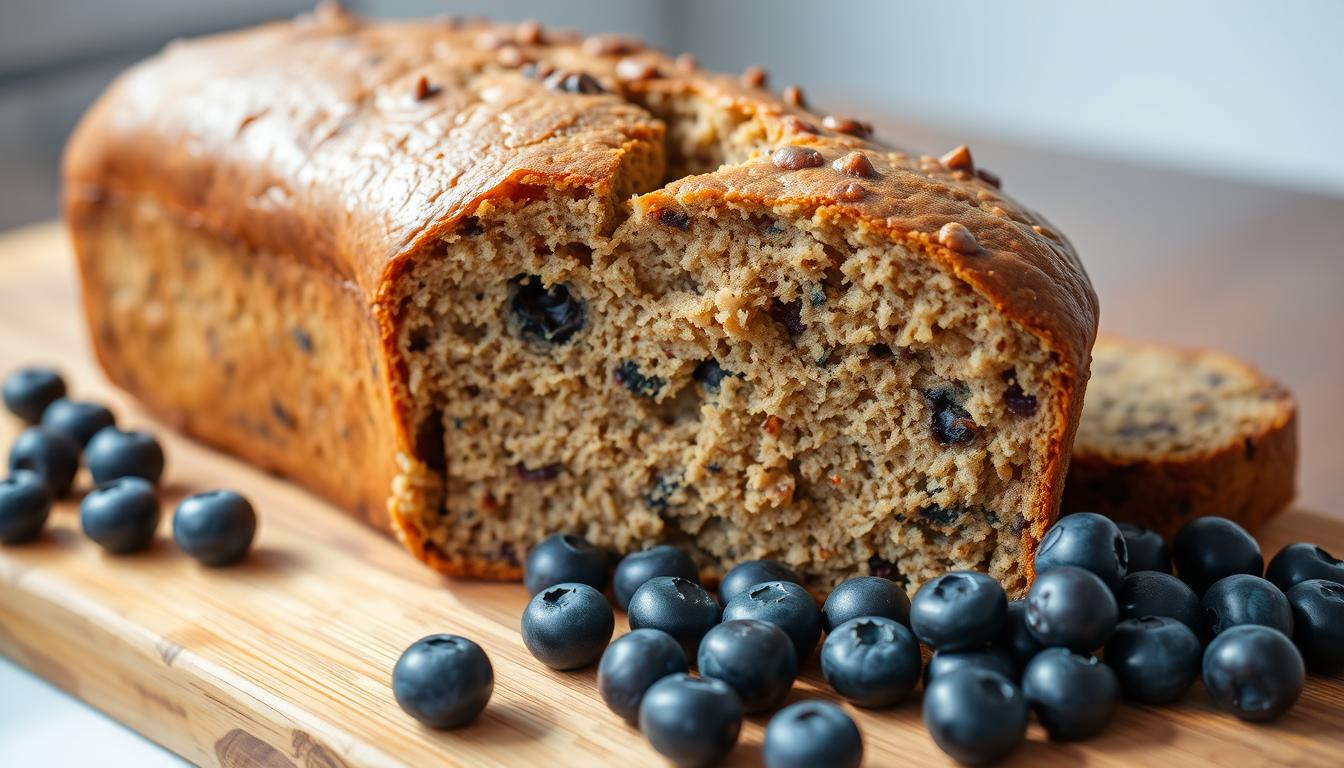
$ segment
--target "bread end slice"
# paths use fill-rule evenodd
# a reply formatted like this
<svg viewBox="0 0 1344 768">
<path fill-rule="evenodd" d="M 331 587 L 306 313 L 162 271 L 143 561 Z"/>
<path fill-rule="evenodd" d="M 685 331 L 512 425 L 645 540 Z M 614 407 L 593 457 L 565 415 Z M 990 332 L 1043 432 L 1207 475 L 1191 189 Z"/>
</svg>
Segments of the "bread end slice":
<svg viewBox="0 0 1344 768">
<path fill-rule="evenodd" d="M 1185 522 L 1198 516 L 1223 515 L 1253 530 L 1287 507 L 1295 495 L 1297 452 L 1296 404 L 1288 390 L 1242 361 L 1222 353 L 1102 336 L 1094 347 L 1092 372 L 1065 489 L 1063 512 L 1092 511 L 1152 528 L 1169 537 Z"/>
</svg>

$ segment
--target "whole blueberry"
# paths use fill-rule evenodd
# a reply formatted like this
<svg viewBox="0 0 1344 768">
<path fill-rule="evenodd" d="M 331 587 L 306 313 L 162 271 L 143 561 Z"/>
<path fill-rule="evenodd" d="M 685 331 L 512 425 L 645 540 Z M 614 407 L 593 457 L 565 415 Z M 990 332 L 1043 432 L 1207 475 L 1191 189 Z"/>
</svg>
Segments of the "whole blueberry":
<svg viewBox="0 0 1344 768">
<path fill-rule="evenodd" d="M 917 592 L 911 604 L 910 625 L 915 635 L 923 642 L 936 650 L 966 650 L 986 645 L 999 635 L 1007 618 L 1007 599 L 1003 589 L 995 580 L 983 573 L 964 571 L 945 574 L 925 583 Z"/>
<path fill-rule="evenodd" d="M 524 582 L 529 594 L 534 595 L 546 588 L 561 583 L 584 583 L 602 592 L 606 587 L 609 570 L 609 558 L 607 552 L 594 546 L 581 537 L 571 534 L 557 533 L 544 539 L 528 551 L 524 571 Z"/>
<path fill-rule="evenodd" d="M 1024 669 L 1027 663 L 1045 647 L 1032 635 L 1026 624 L 1026 601 L 1022 599 L 1009 602 L 1007 608 L 1007 617 L 999 636 L 993 641 L 993 645 L 1004 649 L 1010 654 L 1018 670 Z"/>
<path fill-rule="evenodd" d="M 40 426 L 26 428 L 13 442 L 9 455 L 9 471 L 29 470 L 43 478 L 53 498 L 64 498 L 69 494 L 80 460 L 80 446 L 64 434 L 52 431 Z"/>
<path fill-rule="evenodd" d="M 1118 621 L 1118 608 L 1114 595 L 1104 582 L 1091 572 L 1075 566 L 1059 566 L 1039 574 L 1027 594 L 1025 622 L 1029 632 L 1043 645 L 1049 647 L 1064 647 L 1081 654 L 1089 653 L 1105 644 Z"/>
<path fill-rule="evenodd" d="M 1206 628 L 1200 599 L 1187 584 L 1174 576 L 1156 571 L 1136 571 L 1127 576 L 1116 593 L 1120 621 L 1147 616 L 1163 616 L 1175 619 L 1185 624 L 1201 639 L 1205 637 Z"/>
<path fill-rule="evenodd" d="M 436 634 L 417 640 L 399 657 L 392 674 L 393 693 L 400 707 L 408 714 L 427 726 L 438 729 L 456 728 L 472 722 L 485 707 L 493 691 L 494 677 L 491 662 L 482 648 L 473 641 L 456 635 Z"/>
<path fill-rule="evenodd" d="M 1073 566 L 1089 571 L 1096 575 L 1110 588 L 1115 589 L 1128 571 L 1128 557 L 1126 539 L 1114 522 L 1099 514 L 1083 512 L 1061 517 L 1046 533 L 1035 556 L 1035 570 L 1038 575 L 1056 567 Z"/>
<path fill-rule="evenodd" d="M 693 581 L 677 577 L 658 576 L 648 580 L 632 596 L 627 610 L 630 628 L 634 629 L 645 628 L 659 629 L 669 634 L 680 644 L 688 659 L 695 658 L 701 640 L 708 631 L 721 620 L 721 607 L 703 587 Z"/>
<path fill-rule="evenodd" d="M 919 680 L 922 663 L 919 642 L 908 628 L 893 620 L 881 617 L 861 617 L 848 621 L 832 630 L 827 636 L 820 653 L 820 662 L 824 677 L 838 694 L 858 706 L 873 708 L 892 706 L 905 700 Z"/>
<path fill-rule="evenodd" d="M 614 631 L 614 615 L 610 605 L 602 593 L 587 584 L 564 583 L 545 588 L 532 598 L 522 616 L 521 627 L 524 644 L 533 656 L 549 667 L 559 670 L 577 669 L 596 662 L 602 655 Z"/>
<path fill-rule="evenodd" d="M 39 475 L 27 470 L 19 470 L 0 482 L 0 543 L 7 545 L 19 544 L 31 541 L 40 535 L 48 518 L 52 501 L 50 491 Z"/>
<path fill-rule="evenodd" d="M 6 406 L 10 411 L 25 422 L 34 423 L 40 419 L 46 407 L 56 400 L 65 396 L 67 390 L 65 383 L 60 375 L 52 369 L 43 367 L 28 367 L 17 370 L 5 378 L 3 385 L 3 399 Z"/>
<path fill-rule="evenodd" d="M 50 430 L 63 433 L 83 447 L 101 429 L 115 425 L 115 418 L 108 408 L 98 403 L 72 400 L 61 398 L 52 402 L 42 415 L 41 424 Z"/>
<path fill-rule="evenodd" d="M 96 483 L 101 484 L 121 477 L 136 477 L 144 479 L 153 484 L 157 483 L 163 473 L 165 461 L 163 451 L 156 439 L 147 432 L 134 430 L 124 431 L 112 426 L 98 431 L 89 441 L 85 450 L 85 461 Z"/>
<path fill-rule="evenodd" d="M 1272 558 L 1265 572 L 1265 578 L 1286 592 L 1298 583 L 1311 579 L 1324 579 L 1344 585 L 1344 562 L 1334 556 L 1321 547 L 1307 543 L 1297 543 L 1286 546 Z"/>
<path fill-rule="evenodd" d="M 1324 579 L 1310 579 L 1294 585 L 1286 594 L 1293 612 L 1294 633 L 1293 640 L 1301 652 L 1309 670 L 1323 674 L 1337 674 L 1344 671 L 1344 584 Z"/>
<path fill-rule="evenodd" d="M 1207 629 L 1210 636 L 1214 636 L 1233 626 L 1248 624 L 1257 624 L 1272 627 L 1291 637 L 1293 629 L 1292 611 L 1286 596 L 1274 585 L 1262 578 L 1246 574 L 1237 574 L 1223 578 L 1215 583 L 1206 591 L 1202 600 Z"/>
<path fill-rule="evenodd" d="M 763 746 L 763 755 L 766 768 L 858 768 L 862 762 L 863 748 L 861 734 L 853 721 L 839 706 L 823 701 L 802 701 L 788 706 L 772 717 L 766 728 Z"/>
<path fill-rule="evenodd" d="M 721 680 L 732 686 L 740 698 L 744 711 L 749 713 L 771 710 L 779 706 L 791 688 L 798 672 L 798 661 L 791 640 L 776 624 L 753 619 L 727 620 L 712 628 L 704 637 L 699 648 L 697 665 L 701 675 Z"/>
<path fill-rule="evenodd" d="M 1143 571 L 1155 571 L 1168 574 L 1172 573 L 1172 560 L 1170 547 L 1159 532 L 1137 524 L 1126 522 L 1116 522 L 1117 526 L 1125 540 L 1128 558 L 1128 574 Z"/>
<path fill-rule="evenodd" d="M 123 477 L 101 484 L 89 492 L 80 503 L 80 521 L 84 534 L 109 552 L 115 554 L 127 554 L 144 550 L 153 540 L 160 517 L 160 509 L 153 485 L 139 477 Z"/>
<path fill-rule="evenodd" d="M 781 581 L 800 583 L 801 579 L 791 568 L 775 560 L 754 560 L 743 562 L 730 569 L 720 582 L 718 593 L 720 601 L 725 605 L 738 595 L 756 584 L 773 581 Z"/>
<path fill-rule="evenodd" d="M 910 599 L 903 588 L 890 579 L 874 576 L 862 576 L 847 580 L 839 585 L 827 598 L 822 609 L 823 628 L 828 632 L 851 619 L 867 616 L 879 616 L 909 625 Z"/>
<path fill-rule="evenodd" d="M 1291 708 L 1302 692 L 1305 679 L 1305 668 L 1301 654 L 1288 637 L 1276 629 L 1259 625 L 1240 625 L 1226 630 L 1211 641 L 1204 655 L 1202 668 L 1204 685 L 1216 707 L 1232 713 L 1244 720 L 1261 722 L 1274 720 Z"/>
<path fill-rule="evenodd" d="M 1020 670 L 1010 653 L 1002 648 L 990 646 L 985 648 L 957 651 L 938 651 L 934 652 L 924 670 L 923 681 L 926 686 L 939 675 L 947 674 L 955 670 L 971 666 L 987 669 L 999 673 L 1009 680 L 1015 682 L 1020 678 Z"/>
<path fill-rule="evenodd" d="M 923 722 L 934 740 L 944 752 L 963 763 L 986 763 L 1004 758 L 1020 745 L 1025 736 L 1029 713 L 1027 702 L 1017 687 L 997 672 L 975 667 L 966 667 L 938 677 L 926 688 L 923 699 Z"/>
<path fill-rule="evenodd" d="M 1100 733 L 1112 718 L 1119 701 L 1119 682 L 1113 670 L 1093 657 L 1075 654 L 1063 648 L 1051 648 L 1042 652 L 1031 660 L 1024 671 L 1022 685 L 1023 694 L 1052 739 L 1064 741 L 1088 739 Z"/>
<path fill-rule="evenodd" d="M 659 630 L 645 628 L 631 631 L 619 637 L 609 645 L 602 655 L 598 668 L 597 683 L 599 691 L 608 708 L 631 724 L 637 724 L 640 701 L 650 686 L 665 676 L 687 672 L 689 668 L 687 657 L 678 642 L 666 633 Z"/>
<path fill-rule="evenodd" d="M 723 620 L 757 619 L 778 625 L 790 638 L 800 664 L 808 660 L 820 639 L 822 626 L 820 613 L 815 600 L 806 589 L 795 583 L 783 581 L 772 581 L 754 585 L 731 600 L 723 609 Z"/>
<path fill-rule="evenodd" d="M 1189 521 L 1180 528 L 1173 541 L 1173 558 L 1178 576 L 1200 595 L 1215 582 L 1227 576 L 1237 574 L 1262 575 L 1264 564 L 1259 545 L 1246 530 L 1231 520 L 1219 517 L 1200 517 Z"/>
<path fill-rule="evenodd" d="M 173 517 L 173 539 L 180 549 L 206 566 L 217 567 L 237 563 L 245 556 L 255 536 L 257 521 L 254 509 L 247 499 L 235 492 L 227 490 L 215 490 L 189 496 L 179 504 Z"/>
<path fill-rule="evenodd" d="M 715 763 L 731 750 L 739 735 L 743 713 L 741 702 L 730 685 L 712 678 L 693 678 L 685 674 L 674 674 L 662 678 L 648 689 L 640 705 L 639 727 L 656 751 L 678 766 L 701 766 Z"/>
<path fill-rule="evenodd" d="M 627 609 L 634 592 L 647 580 L 656 576 L 674 576 L 698 582 L 698 570 L 692 558 L 682 549 L 667 545 L 660 546 L 627 555 L 616 566 L 613 578 L 613 590 L 617 603 L 623 611 Z"/>
<path fill-rule="evenodd" d="M 1199 640 L 1190 628 L 1174 618 L 1147 616 L 1120 622 L 1106 647 L 1104 660 L 1115 671 L 1126 698 L 1153 705 L 1167 703 L 1180 697 L 1198 677 L 1201 648 Z"/>
</svg>

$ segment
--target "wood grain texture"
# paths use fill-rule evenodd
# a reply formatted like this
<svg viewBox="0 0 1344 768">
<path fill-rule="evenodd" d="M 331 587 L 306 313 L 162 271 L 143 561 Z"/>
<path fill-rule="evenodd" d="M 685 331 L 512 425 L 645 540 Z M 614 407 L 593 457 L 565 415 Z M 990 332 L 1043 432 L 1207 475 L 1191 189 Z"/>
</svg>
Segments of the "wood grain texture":
<svg viewBox="0 0 1344 768">
<path fill-rule="evenodd" d="M 0 652 L 193 762 L 240 768 L 247 766 L 522 765 L 575 766 L 661 764 L 638 734 L 605 709 L 595 691 L 593 670 L 561 674 L 544 669 L 524 650 L 516 628 L 527 595 L 520 586 L 444 580 L 409 558 L 398 545 L 295 487 L 160 428 L 104 380 L 92 361 L 75 308 L 68 253 L 60 230 L 44 226 L 0 238 L 0 372 L 28 362 L 55 362 L 64 370 L 76 396 L 110 401 L 123 423 L 157 428 L 169 458 L 159 543 L 147 554 L 108 557 L 80 535 L 75 500 L 58 505 L 46 536 L 32 545 L 0 549 Z M 1198 685 L 1176 707 L 1123 707 L 1105 735 L 1086 744 L 1051 745 L 1038 725 L 1009 763 L 1024 765 L 1339 765 L 1344 746 L 1344 680 L 1311 678 L 1301 703 L 1277 724 L 1254 726 L 1214 712 Z M 390 671 L 398 655 L 411 641 L 433 632 L 459 632 L 482 643 L 496 667 L 496 693 L 480 721 L 454 733 L 429 732 L 400 712 L 390 694 Z M 261 520 L 256 550 L 244 564 L 225 570 L 204 570 L 171 546 L 168 513 L 185 494 L 220 486 L 235 487 L 255 501 Z M 868 766 L 948 764 L 926 734 L 914 703 L 878 713 L 851 709 L 864 733 Z M 1304 539 L 1344 551 L 1344 522 L 1295 510 L 1260 532 L 1266 550 Z M 750 717 L 730 765 L 757 765 L 765 717 Z M 789 700 L 826 696 L 814 658 Z M 0 444 L 8 445 L 19 425 L 1 418 Z"/>
</svg>

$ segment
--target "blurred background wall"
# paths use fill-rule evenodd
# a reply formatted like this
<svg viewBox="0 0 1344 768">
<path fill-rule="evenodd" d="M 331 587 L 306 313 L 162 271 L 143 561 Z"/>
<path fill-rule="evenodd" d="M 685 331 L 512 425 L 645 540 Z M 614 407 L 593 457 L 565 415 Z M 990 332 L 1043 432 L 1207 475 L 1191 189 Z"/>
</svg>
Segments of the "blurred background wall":
<svg viewBox="0 0 1344 768">
<path fill-rule="evenodd" d="M 882 138 L 907 148 L 937 154 L 963 141 L 971 145 L 978 163 L 1003 175 L 1008 192 L 1046 213 L 1079 247 L 1103 303 L 1103 328 L 1133 335 L 1217 347 L 1248 357 L 1288 383 L 1303 401 L 1303 501 L 1323 508 L 1344 506 L 1344 409 L 1337 404 L 1344 375 L 1344 307 L 1336 290 L 1344 281 L 1344 51 L 1344 0 L 1019 0 L 1015 2 L 875 0 L 348 0 L 361 13 L 382 16 L 477 15 L 639 35 L 672 52 L 694 51 L 707 67 L 737 72 L 749 64 L 768 65 L 773 89 L 800 83 L 814 108 L 871 119 Z M 79 114 L 116 72 L 177 36 L 206 33 L 291 15 L 311 7 L 311 0 L 0 0 L 0 229 L 55 217 L 60 149 Z"/>
</svg>

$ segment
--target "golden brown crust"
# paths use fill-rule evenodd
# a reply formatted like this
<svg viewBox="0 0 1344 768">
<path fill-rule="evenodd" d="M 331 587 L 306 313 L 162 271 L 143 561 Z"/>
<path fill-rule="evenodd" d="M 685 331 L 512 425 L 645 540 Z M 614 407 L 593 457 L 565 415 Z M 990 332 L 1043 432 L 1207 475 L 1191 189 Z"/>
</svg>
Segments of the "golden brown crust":
<svg viewBox="0 0 1344 768">
<path fill-rule="evenodd" d="M 1155 352 L 1169 358 L 1172 368 L 1188 366 L 1193 377 L 1196 368 L 1213 368 L 1241 378 L 1265 403 L 1263 416 L 1228 438 L 1178 451 L 1155 451 L 1144 448 L 1119 450 L 1113 442 L 1105 444 L 1080 437 L 1075 444 L 1062 506 L 1064 513 L 1091 511 L 1149 527 L 1170 538 L 1188 520 L 1202 516 L 1223 515 L 1253 530 L 1288 507 L 1295 495 L 1297 455 L 1297 407 L 1284 387 L 1243 362 L 1217 352 L 1127 341 L 1107 336 L 1098 343 L 1098 349 L 1107 348 L 1109 354 L 1132 355 Z"/>
<path fill-rule="evenodd" d="M 968 152 L 954 151 L 943 159 L 910 156 L 860 138 L 867 128 L 854 120 L 816 115 L 737 78 L 703 73 L 626 39 L 580 39 L 535 28 L 452 22 L 372 23 L 329 11 L 286 23 L 176 45 L 124 75 L 85 117 L 65 157 L 66 207 L 84 252 L 78 224 L 108 206 L 150 201 L 190 227 L 240 245 L 243 252 L 271 254 L 356 291 L 379 329 L 378 361 L 392 409 L 385 437 L 405 459 L 416 454 L 390 290 L 405 269 L 487 200 L 517 200 L 558 188 L 610 202 L 613 225 L 626 198 L 639 191 L 621 170 L 631 157 L 663 143 L 664 124 L 635 102 L 665 93 L 693 93 L 757 125 L 762 151 L 713 173 L 685 178 L 634 199 L 635 209 L 747 200 L 847 222 L 865 237 L 913 246 L 988 298 L 999 311 L 1037 336 L 1057 359 L 1057 381 L 1066 392 L 1082 393 L 1097 319 L 1097 299 L 1071 246 L 1041 219 L 1001 194 L 992 174 L 977 172 Z M 1058 399 L 1060 428 L 1048 444 L 1051 470 L 1040 481 L 1046 502 L 1023 537 L 1030 550 L 1051 521 L 1081 397 Z M 407 546 L 444 572 L 508 577 L 518 570 L 498 564 L 464 562 L 431 550 L 393 503 L 393 518 Z M 819 152 L 822 163 L 812 168 L 771 154 L 785 145 Z M 341 500 L 312 470 L 292 461 L 283 471 Z M 531 61 L 561 69 L 553 78 L 530 76 L 522 70 Z M 256 460 L 260 449 L 229 439 L 228 448 Z M 591 75 L 609 91 L 601 94 L 566 73 Z M 99 348 L 105 366 L 117 370 L 113 352 Z"/>
</svg>

